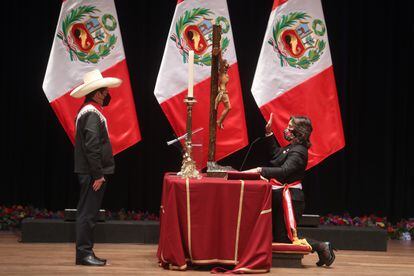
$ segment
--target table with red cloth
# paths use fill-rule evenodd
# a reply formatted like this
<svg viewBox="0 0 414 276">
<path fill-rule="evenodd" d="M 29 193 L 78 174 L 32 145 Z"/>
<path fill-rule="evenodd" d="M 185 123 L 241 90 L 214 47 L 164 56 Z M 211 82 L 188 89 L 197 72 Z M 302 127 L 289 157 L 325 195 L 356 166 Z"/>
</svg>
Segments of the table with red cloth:
<svg viewBox="0 0 414 276">
<path fill-rule="evenodd" d="M 233 265 L 232 273 L 252 273 L 269 272 L 272 261 L 272 251 L 271 206 L 272 188 L 268 182 L 261 180 L 228 180 L 221 178 L 203 177 L 199 179 L 183 179 L 173 173 L 167 173 L 164 178 L 160 217 L 160 235 L 157 255 L 161 266 L 168 269 L 177 270 L 185 270 L 188 265 L 218 264 Z"/>
</svg>

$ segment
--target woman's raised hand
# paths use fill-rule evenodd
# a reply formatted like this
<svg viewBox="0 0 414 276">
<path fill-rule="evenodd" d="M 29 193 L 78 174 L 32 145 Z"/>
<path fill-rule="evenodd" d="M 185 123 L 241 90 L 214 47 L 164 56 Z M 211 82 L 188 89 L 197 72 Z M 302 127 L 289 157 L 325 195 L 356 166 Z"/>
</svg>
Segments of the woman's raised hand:
<svg viewBox="0 0 414 276">
<path fill-rule="evenodd" d="M 273 116 L 273 112 L 272 114 L 271 112 L 270 117 L 265 127 L 266 134 L 271 134 L 272 132 L 272 126 Z"/>
</svg>

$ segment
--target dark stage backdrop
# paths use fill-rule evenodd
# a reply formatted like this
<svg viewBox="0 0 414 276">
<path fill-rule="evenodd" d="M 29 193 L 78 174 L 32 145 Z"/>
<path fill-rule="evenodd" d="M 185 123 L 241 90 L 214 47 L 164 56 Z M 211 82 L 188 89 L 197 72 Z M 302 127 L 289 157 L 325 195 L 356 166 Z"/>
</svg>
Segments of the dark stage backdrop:
<svg viewBox="0 0 414 276">
<path fill-rule="evenodd" d="M 413 186 L 414 182 L 413 142 L 409 132 L 413 127 L 413 43 L 414 31 L 413 2 L 409 0 L 383 1 L 339 0 L 323 0 L 323 4 L 329 36 L 347 146 L 309 171 L 304 182 L 307 199 L 307 212 L 320 214 L 350 212 L 353 216 L 374 213 L 395 219 L 414 216 Z M 61 5 L 61 0 L 42 1 L 2 1 L 1 76 L 2 168 L 0 204 L 29 204 L 54 210 L 76 206 L 79 189 L 73 170 L 73 147 L 52 110 L 41 88 Z M 163 174 L 168 171 L 178 171 L 182 157 L 176 148 L 166 146 L 166 141 L 173 138 L 172 129 L 153 95 L 153 91 L 176 2 L 172 0 L 115 0 L 118 13 L 143 141 L 116 156 L 117 169 L 106 192 L 103 207 L 114 211 L 121 208 L 159 212 Z M 250 91 L 256 65 L 273 0 L 242 1 L 228 0 L 230 14 L 238 59 L 250 141 L 263 134 L 265 123 L 254 101 Z M 264 150 L 258 142 L 253 148 L 245 167 L 259 166 L 264 157 Z M 220 163 L 239 168 L 246 152 L 247 147 L 229 157 Z"/>
</svg>

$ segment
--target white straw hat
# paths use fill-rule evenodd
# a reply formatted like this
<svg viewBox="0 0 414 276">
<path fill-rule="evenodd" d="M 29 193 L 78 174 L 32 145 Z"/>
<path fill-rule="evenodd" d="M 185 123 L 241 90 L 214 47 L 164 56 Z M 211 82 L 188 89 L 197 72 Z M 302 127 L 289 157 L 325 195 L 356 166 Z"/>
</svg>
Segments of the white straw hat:
<svg viewBox="0 0 414 276">
<path fill-rule="evenodd" d="M 110 88 L 113 87 L 117 87 L 121 85 L 122 81 L 121 79 L 110 77 L 103 78 L 99 70 L 95 68 L 95 70 L 89 72 L 85 74 L 83 78 L 84 82 L 83 84 L 75 88 L 69 95 L 75 98 L 80 98 L 100 88 L 106 87 Z"/>
</svg>

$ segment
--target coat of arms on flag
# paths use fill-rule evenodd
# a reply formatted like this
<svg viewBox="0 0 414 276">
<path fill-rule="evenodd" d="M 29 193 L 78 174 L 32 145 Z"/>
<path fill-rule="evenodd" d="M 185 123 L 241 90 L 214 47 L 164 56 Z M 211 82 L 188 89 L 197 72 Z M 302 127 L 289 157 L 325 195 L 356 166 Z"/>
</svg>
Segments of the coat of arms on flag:
<svg viewBox="0 0 414 276">
<path fill-rule="evenodd" d="M 53 39 L 53 43 L 43 84 L 43 89 L 47 98 L 71 141 L 74 142 L 76 128 L 74 119 L 83 101 L 70 96 L 71 91 L 81 83 L 84 74 L 94 69 L 98 69 L 104 77 L 109 76 L 121 79 L 122 83 L 119 87 L 110 89 L 115 93 L 111 93 L 112 98 L 111 105 L 104 109 L 104 114 L 108 121 L 108 129 L 114 154 L 121 152 L 141 140 L 141 136 L 137 119 L 134 100 L 124 51 L 122 38 L 114 0 L 64 0 L 62 4 L 60 14 Z"/>
<path fill-rule="evenodd" d="M 208 156 L 209 134 L 210 96 L 213 29 L 213 25 L 221 25 L 221 52 L 229 65 L 227 71 L 229 80 L 226 86 L 229 100 L 232 104 L 231 109 L 226 118 L 225 126 L 217 132 L 216 145 L 216 157 L 217 161 L 244 147 L 248 142 L 242 93 L 239 76 L 237 58 L 233 38 L 231 22 L 226 0 L 179 0 L 177 4 L 166 42 L 164 54 L 160 67 L 154 91 L 156 97 L 172 127 L 176 135 L 180 136 L 187 132 L 186 125 L 187 108 L 183 102 L 185 97 L 188 93 L 188 67 L 189 51 L 194 51 L 194 96 L 197 101 L 192 113 L 192 128 L 197 129 L 202 129 L 198 135 L 199 139 L 200 159 L 195 161 L 202 167 L 206 167 Z M 224 109 L 224 105 L 217 106 L 217 111 L 220 115 Z"/>
<path fill-rule="evenodd" d="M 230 24 L 228 19 L 223 16 L 219 16 L 213 19 L 214 13 L 211 9 L 205 8 L 194 8 L 190 10 L 186 10 L 182 16 L 177 21 L 175 27 L 175 32 L 171 34 L 170 39 L 175 42 L 176 46 L 179 50 L 183 58 L 184 63 L 186 63 L 188 59 L 188 51 L 193 50 L 195 54 L 194 57 L 194 63 L 200 65 L 204 65 L 211 66 L 211 54 L 208 50 L 212 43 L 212 32 L 214 24 L 222 26 L 222 37 L 221 44 L 222 52 L 224 53 L 229 45 L 229 39 L 226 35 L 230 29 Z"/>
<path fill-rule="evenodd" d="M 311 138 L 312 146 L 309 150 L 308 168 L 316 165 L 330 155 L 344 147 L 345 142 L 332 62 L 328 37 L 328 33 L 324 18 L 321 0 L 274 0 L 255 75 L 251 89 L 256 102 L 267 121 L 272 112 L 276 117 L 273 130 L 280 145 L 284 146 L 288 143 L 283 136 L 283 130 L 292 115 L 304 115 L 312 120 L 313 130 Z"/>
<path fill-rule="evenodd" d="M 311 16 L 304 12 L 291 12 L 277 20 L 272 30 L 272 38 L 270 38 L 268 42 L 273 48 L 279 57 L 281 66 L 287 65 L 301 69 L 306 69 L 319 60 L 325 48 L 326 44 L 324 37 L 326 30 L 324 22 L 320 19 L 316 19 L 312 20 Z"/>
<path fill-rule="evenodd" d="M 69 54 L 71 61 L 77 60 L 88 63 L 97 63 L 101 59 L 109 55 L 114 46 L 117 41 L 117 36 L 113 32 L 117 27 L 117 22 L 115 18 L 112 14 L 104 14 L 101 16 L 97 14 L 101 11 L 94 6 L 80 6 L 69 11 L 66 16 L 61 25 L 61 30 L 57 33 L 57 37 L 62 40 Z"/>
</svg>

